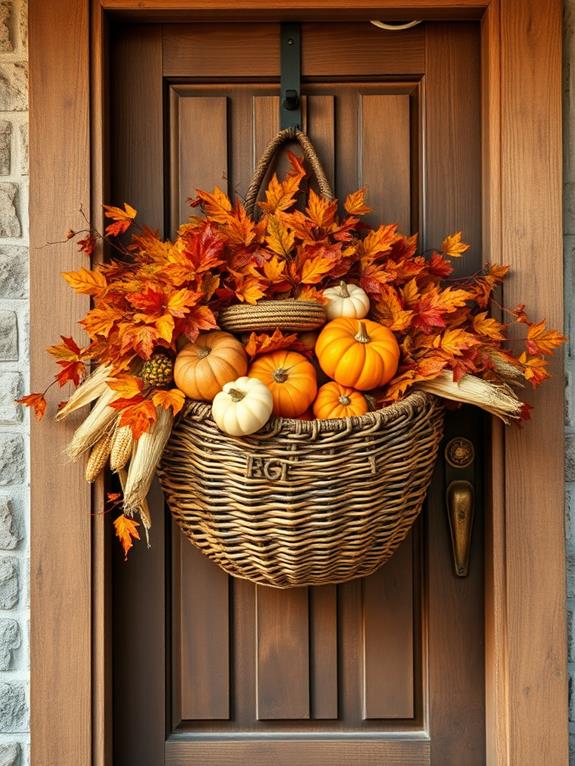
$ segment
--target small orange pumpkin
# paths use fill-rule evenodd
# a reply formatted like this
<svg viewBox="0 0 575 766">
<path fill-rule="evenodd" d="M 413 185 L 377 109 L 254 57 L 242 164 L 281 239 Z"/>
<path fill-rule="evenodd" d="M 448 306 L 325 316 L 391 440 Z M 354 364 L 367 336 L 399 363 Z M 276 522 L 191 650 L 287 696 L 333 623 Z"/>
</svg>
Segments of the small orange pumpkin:
<svg viewBox="0 0 575 766">
<path fill-rule="evenodd" d="M 360 416 L 364 414 L 368 411 L 368 403 L 364 395 L 353 389 L 332 381 L 322 386 L 319 390 L 313 406 L 313 413 L 317 419 L 321 419 L 344 418 L 352 416 Z"/>
<path fill-rule="evenodd" d="M 291 418 L 297 418 L 305 412 L 316 397 L 317 389 L 316 373 L 312 364 L 301 354 L 291 351 L 276 351 L 258 357 L 252 364 L 248 371 L 248 376 L 257 378 L 268 386 L 271 391 L 273 399 L 273 415 Z"/>
<path fill-rule="evenodd" d="M 395 375 L 399 363 L 400 351 L 396 338 L 391 330 L 371 320 L 340 317 L 328 323 L 321 332 L 316 343 L 315 351 L 322 370 L 331 378 L 341 385 L 362 391 L 366 391 L 384 385 Z"/>
<path fill-rule="evenodd" d="M 242 343 L 230 334 L 219 330 L 200 334 L 195 343 L 189 343 L 178 353 L 174 366 L 174 379 L 176 386 L 184 392 L 190 399 L 212 401 L 215 396 L 227 383 L 245 375 L 247 368 L 247 358 Z"/>
</svg>

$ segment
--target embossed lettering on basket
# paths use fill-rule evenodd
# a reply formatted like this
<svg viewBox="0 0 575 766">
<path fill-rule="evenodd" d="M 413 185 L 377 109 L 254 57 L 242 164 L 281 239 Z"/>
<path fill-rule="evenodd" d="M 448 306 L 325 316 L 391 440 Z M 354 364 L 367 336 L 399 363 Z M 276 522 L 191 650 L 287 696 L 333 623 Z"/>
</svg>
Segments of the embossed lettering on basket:
<svg viewBox="0 0 575 766">
<path fill-rule="evenodd" d="M 284 481 L 287 479 L 288 467 L 288 463 L 276 458 L 269 459 L 248 454 L 246 468 L 246 477 L 251 478 L 264 478 L 271 481 Z"/>
</svg>

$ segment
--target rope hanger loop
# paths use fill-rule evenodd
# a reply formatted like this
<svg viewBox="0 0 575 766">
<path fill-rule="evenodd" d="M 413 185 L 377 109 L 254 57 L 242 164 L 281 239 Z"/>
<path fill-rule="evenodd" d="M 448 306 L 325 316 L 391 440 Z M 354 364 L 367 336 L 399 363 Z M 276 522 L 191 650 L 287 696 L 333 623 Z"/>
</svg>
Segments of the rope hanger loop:
<svg viewBox="0 0 575 766">
<path fill-rule="evenodd" d="M 370 20 L 370 23 L 376 27 L 388 31 L 403 31 L 414 27 L 422 23 L 422 20 L 415 20 L 407 22 L 393 23 L 385 22 L 377 20 Z"/>
</svg>

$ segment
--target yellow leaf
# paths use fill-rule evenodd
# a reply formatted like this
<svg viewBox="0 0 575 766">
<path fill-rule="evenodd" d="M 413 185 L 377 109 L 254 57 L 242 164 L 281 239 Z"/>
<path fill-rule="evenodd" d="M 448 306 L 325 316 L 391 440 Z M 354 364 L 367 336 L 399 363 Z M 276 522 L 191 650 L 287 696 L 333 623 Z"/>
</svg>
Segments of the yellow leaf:
<svg viewBox="0 0 575 766">
<path fill-rule="evenodd" d="M 416 280 L 417 279 L 413 278 L 401 289 L 402 296 L 407 306 L 414 305 L 417 301 L 419 299 L 420 295 Z"/>
<path fill-rule="evenodd" d="M 126 560 L 129 551 L 133 546 L 133 540 L 140 540 L 140 536 L 137 528 L 140 525 L 133 519 L 129 518 L 122 514 L 114 520 L 114 525 L 115 533 L 121 542 Z"/>
<path fill-rule="evenodd" d="M 107 287 L 106 277 L 99 271 L 92 271 L 82 267 L 79 271 L 63 272 L 64 280 L 75 290 L 79 293 L 87 294 L 92 296 L 97 297 L 103 294 Z"/>
<path fill-rule="evenodd" d="M 295 235 L 293 230 L 285 225 L 280 219 L 273 215 L 270 215 L 267 220 L 267 230 L 266 243 L 269 248 L 278 255 L 287 256 L 293 249 L 295 242 Z"/>
<path fill-rule="evenodd" d="M 110 389 L 117 392 L 120 398 L 130 399 L 140 394 L 143 388 L 143 383 L 142 379 L 135 376 L 125 374 L 108 380 L 108 385 Z"/>
<path fill-rule="evenodd" d="M 316 284 L 320 282 L 323 276 L 331 270 L 333 266 L 333 262 L 319 255 L 305 261 L 302 268 L 302 273 L 301 282 L 304 284 Z"/>
<path fill-rule="evenodd" d="M 503 332 L 503 325 L 493 318 L 488 317 L 486 311 L 478 314 L 473 318 L 473 329 L 480 335 L 496 340 L 505 340 L 505 336 Z"/>
<path fill-rule="evenodd" d="M 460 231 L 445 238 L 442 243 L 442 252 L 449 257 L 459 257 L 469 249 L 470 245 L 462 241 L 462 232 Z"/>
<path fill-rule="evenodd" d="M 254 304 L 265 295 L 260 282 L 256 277 L 247 277 L 236 289 L 235 294 L 240 300 L 250 304 Z"/>
<path fill-rule="evenodd" d="M 344 208 L 348 214 L 356 216 L 365 215 L 373 211 L 371 208 L 365 204 L 365 195 L 366 191 L 364 187 L 352 193 L 348 194 L 344 203 Z"/>
<path fill-rule="evenodd" d="M 158 407 L 163 407 L 166 411 L 171 408 L 174 416 L 180 412 L 185 402 L 185 394 L 180 390 L 176 388 L 169 390 L 156 390 L 152 396 L 153 403 Z"/>
<path fill-rule="evenodd" d="M 171 314 L 166 314 L 156 320 L 155 325 L 158 332 L 160 338 L 164 339 L 166 342 L 171 343 L 173 333 L 175 324 L 174 319 Z"/>
<path fill-rule="evenodd" d="M 269 260 L 264 263 L 263 268 L 266 278 L 273 284 L 280 283 L 286 279 L 285 270 L 285 261 L 280 261 L 278 257 L 274 254 Z"/>
<path fill-rule="evenodd" d="M 327 199 L 318 195 L 311 189 L 309 193 L 308 204 L 306 211 L 311 220 L 316 226 L 324 228 L 329 226 L 333 223 L 337 209 L 337 201 Z"/>
</svg>

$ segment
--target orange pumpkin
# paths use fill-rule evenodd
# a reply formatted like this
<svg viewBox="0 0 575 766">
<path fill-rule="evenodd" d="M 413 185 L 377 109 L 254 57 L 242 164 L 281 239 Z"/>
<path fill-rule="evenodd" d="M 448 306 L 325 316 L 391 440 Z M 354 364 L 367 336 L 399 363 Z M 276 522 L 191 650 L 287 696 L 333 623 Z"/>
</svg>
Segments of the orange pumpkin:
<svg viewBox="0 0 575 766">
<path fill-rule="evenodd" d="M 395 374 L 399 365 L 400 350 L 393 332 L 387 328 L 371 320 L 340 317 L 328 323 L 321 332 L 316 343 L 315 351 L 322 370 L 331 378 L 341 385 L 364 391 L 370 390 L 386 384 Z"/>
<path fill-rule="evenodd" d="M 352 416 L 359 416 L 365 414 L 368 410 L 368 403 L 364 395 L 353 389 L 332 381 L 322 386 L 319 390 L 313 406 L 313 413 L 317 419 L 345 418 Z"/>
<path fill-rule="evenodd" d="M 257 378 L 268 386 L 271 391 L 273 399 L 273 415 L 291 418 L 300 417 L 314 400 L 317 392 L 316 372 L 312 364 L 301 354 L 291 351 L 276 351 L 258 357 L 252 364 L 248 371 L 248 376 Z"/>
<path fill-rule="evenodd" d="M 198 400 L 211 401 L 225 384 L 245 375 L 247 368 L 247 358 L 242 344 L 231 334 L 220 331 L 200 333 L 196 342 L 187 344 L 177 355 L 174 366 L 174 379 L 176 386 L 184 392 L 188 398 Z"/>
</svg>

